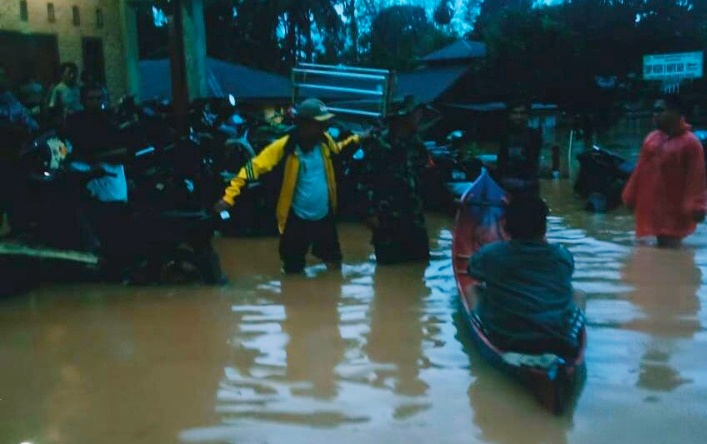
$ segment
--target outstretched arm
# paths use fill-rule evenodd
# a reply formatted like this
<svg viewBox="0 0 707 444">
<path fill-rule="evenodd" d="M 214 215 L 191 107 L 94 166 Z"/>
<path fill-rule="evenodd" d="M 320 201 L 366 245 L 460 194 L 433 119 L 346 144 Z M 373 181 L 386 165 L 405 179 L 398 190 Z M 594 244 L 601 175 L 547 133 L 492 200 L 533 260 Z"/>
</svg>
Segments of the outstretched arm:
<svg viewBox="0 0 707 444">
<path fill-rule="evenodd" d="M 339 142 L 336 142 L 336 148 L 335 152 L 338 153 L 349 147 L 360 145 L 362 137 L 358 134 L 354 134 Z"/>
<path fill-rule="evenodd" d="M 241 193 L 246 184 L 256 180 L 262 175 L 272 170 L 282 159 L 287 138 L 283 138 L 274 142 L 263 150 L 258 156 L 248 161 L 231 182 L 224 192 L 224 195 L 218 205 L 223 206 L 222 202 L 229 206 L 234 205 L 235 200 Z"/>
</svg>

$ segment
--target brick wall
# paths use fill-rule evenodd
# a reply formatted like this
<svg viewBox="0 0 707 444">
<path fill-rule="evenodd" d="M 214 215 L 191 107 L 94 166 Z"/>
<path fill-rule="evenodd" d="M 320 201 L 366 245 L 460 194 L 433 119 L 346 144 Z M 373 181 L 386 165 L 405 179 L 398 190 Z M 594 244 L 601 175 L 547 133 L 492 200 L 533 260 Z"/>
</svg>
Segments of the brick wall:
<svg viewBox="0 0 707 444">
<path fill-rule="evenodd" d="M 0 0 L 0 30 L 20 32 L 24 34 L 52 34 L 57 36 L 60 63 L 74 61 L 82 70 L 82 37 L 100 37 L 103 42 L 106 81 L 114 101 L 126 92 L 127 73 L 121 32 L 119 0 L 51 0 L 54 5 L 56 21 L 50 24 L 47 15 L 47 0 L 27 0 L 28 10 L 28 22 L 20 21 L 20 0 Z M 80 26 L 74 26 L 72 19 L 72 6 L 78 6 L 80 11 Z M 99 28 L 97 24 L 96 11 L 101 8 L 103 16 L 103 27 Z"/>
</svg>

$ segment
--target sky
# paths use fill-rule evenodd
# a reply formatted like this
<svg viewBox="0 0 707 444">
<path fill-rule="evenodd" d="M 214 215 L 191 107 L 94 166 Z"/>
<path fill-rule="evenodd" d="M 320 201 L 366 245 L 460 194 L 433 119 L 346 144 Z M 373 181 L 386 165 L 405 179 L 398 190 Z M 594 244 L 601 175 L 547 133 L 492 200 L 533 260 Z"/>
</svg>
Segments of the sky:
<svg viewBox="0 0 707 444">
<path fill-rule="evenodd" d="M 440 0 L 384 0 L 380 3 L 383 3 L 387 6 L 407 4 L 405 5 L 416 5 L 423 6 L 427 11 L 429 16 L 431 17 L 435 8 L 439 3 Z M 451 24 L 454 31 L 460 35 L 464 35 L 473 29 L 473 23 L 468 23 L 468 20 L 460 14 L 457 13 L 452 20 Z M 456 11 L 463 11 L 469 0 L 452 0 L 450 2 Z M 546 5 L 552 5 L 561 3 L 565 0 L 535 0 L 537 6 Z"/>
<path fill-rule="evenodd" d="M 433 10 L 435 6 L 439 3 L 439 0 L 388 0 L 386 3 L 390 5 L 401 4 L 407 4 L 424 6 L 427 10 Z M 565 0 L 535 0 L 537 4 L 542 4 L 549 5 L 561 3 Z M 453 0 L 453 3 L 461 4 L 466 3 L 467 0 Z"/>
</svg>

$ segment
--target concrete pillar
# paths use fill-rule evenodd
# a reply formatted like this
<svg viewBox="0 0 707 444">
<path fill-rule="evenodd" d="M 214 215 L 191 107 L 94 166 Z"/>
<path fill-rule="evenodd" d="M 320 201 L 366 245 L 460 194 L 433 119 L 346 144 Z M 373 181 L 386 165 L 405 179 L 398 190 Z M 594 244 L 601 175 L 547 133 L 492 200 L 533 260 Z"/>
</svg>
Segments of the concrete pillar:
<svg viewBox="0 0 707 444">
<path fill-rule="evenodd" d="M 185 0 L 183 4 L 184 10 L 183 18 L 184 42 L 186 61 L 187 78 L 189 89 L 189 96 L 190 100 L 207 96 L 209 92 L 207 85 L 206 48 L 206 37 L 203 4 L 203 0 Z"/>
<path fill-rule="evenodd" d="M 137 21 L 135 8 L 125 0 L 119 1 L 119 9 L 121 25 L 121 30 L 126 77 L 126 93 L 140 99 L 140 83 L 139 60 Z"/>
</svg>

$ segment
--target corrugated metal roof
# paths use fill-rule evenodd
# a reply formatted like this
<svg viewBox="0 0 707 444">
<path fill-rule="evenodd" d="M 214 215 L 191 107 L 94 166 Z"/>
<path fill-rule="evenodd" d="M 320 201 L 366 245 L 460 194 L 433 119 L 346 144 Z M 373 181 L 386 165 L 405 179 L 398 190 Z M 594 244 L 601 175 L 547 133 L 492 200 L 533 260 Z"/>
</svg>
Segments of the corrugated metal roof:
<svg viewBox="0 0 707 444">
<path fill-rule="evenodd" d="M 451 108 L 462 109 L 481 112 L 502 111 L 507 109 L 506 103 L 502 102 L 490 102 L 488 103 L 482 103 L 444 104 L 444 106 Z M 550 111 L 557 110 L 558 106 L 554 104 L 533 103 L 531 106 L 531 110 L 536 111 Z"/>
<path fill-rule="evenodd" d="M 291 81 L 285 77 L 239 65 L 208 58 L 207 63 L 207 84 L 210 96 L 233 94 L 237 100 L 291 100 Z M 465 66 L 451 66 L 449 67 L 430 67 L 411 72 L 398 74 L 395 96 L 411 94 L 419 101 L 425 103 L 433 103 L 470 69 Z M 171 85 L 169 61 L 165 59 L 159 60 L 145 60 L 140 62 L 140 72 L 141 76 L 140 89 L 142 99 L 171 97 Z M 332 93 L 314 93 L 302 93 L 302 97 L 318 96 L 333 101 L 346 101 L 360 99 L 351 95 Z"/>
<path fill-rule="evenodd" d="M 207 85 L 210 96 L 218 96 L 233 94 L 237 100 L 289 100 L 291 93 L 290 81 L 285 77 L 275 74 L 250 68 L 245 66 L 207 58 L 206 64 L 207 70 Z M 170 67 L 168 58 L 158 60 L 144 60 L 140 62 L 140 91 L 142 99 L 148 99 L 164 97 L 171 97 L 171 88 Z"/>
<path fill-rule="evenodd" d="M 436 101 L 460 79 L 467 73 L 469 67 L 464 66 L 460 67 L 427 68 L 412 72 L 399 74 L 396 92 L 399 95 L 413 94 L 419 102 L 426 103 L 431 103 Z"/>
<path fill-rule="evenodd" d="M 446 47 L 425 56 L 421 61 L 428 62 L 426 63 L 455 60 L 468 60 L 468 59 L 484 57 L 486 54 L 486 45 L 480 42 L 464 40 L 460 40 Z"/>
</svg>

